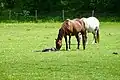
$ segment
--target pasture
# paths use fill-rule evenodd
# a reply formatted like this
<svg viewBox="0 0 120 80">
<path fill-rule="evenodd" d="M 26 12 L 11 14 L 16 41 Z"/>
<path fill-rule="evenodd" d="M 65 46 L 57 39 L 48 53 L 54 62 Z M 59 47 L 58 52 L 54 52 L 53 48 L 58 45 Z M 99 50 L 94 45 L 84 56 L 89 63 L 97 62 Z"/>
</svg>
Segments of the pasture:
<svg viewBox="0 0 120 80">
<path fill-rule="evenodd" d="M 55 38 L 57 38 L 58 30 L 61 26 L 61 23 L 57 22 L 55 23 L 0 23 L 0 80 L 119 80 L 120 78 L 120 23 L 105 22 L 101 22 L 100 29 L 100 43 L 98 44 L 91 44 L 93 38 L 92 34 L 89 34 L 88 39 L 88 45 L 86 46 L 86 50 L 82 50 L 82 45 L 80 45 L 80 50 L 77 50 L 77 42 L 74 36 L 71 39 L 71 50 L 69 51 L 65 51 L 65 43 L 63 38 L 63 44 L 61 50 L 56 52 L 48 52 L 44 53 L 40 52 L 34 52 L 34 50 L 41 50 L 45 48 L 54 47 L 55 47 Z M 113 54 L 113 52 L 117 52 L 119 54 Z"/>
</svg>

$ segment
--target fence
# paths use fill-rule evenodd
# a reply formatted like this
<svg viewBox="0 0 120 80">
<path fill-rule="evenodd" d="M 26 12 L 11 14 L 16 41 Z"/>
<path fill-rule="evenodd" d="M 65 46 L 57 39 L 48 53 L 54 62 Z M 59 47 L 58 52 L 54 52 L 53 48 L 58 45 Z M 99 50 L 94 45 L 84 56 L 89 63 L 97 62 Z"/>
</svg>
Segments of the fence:
<svg viewBox="0 0 120 80">
<path fill-rule="evenodd" d="M 92 16 L 103 17 L 107 20 L 110 20 L 110 16 L 111 17 L 111 21 L 115 20 L 116 21 L 120 21 L 120 18 L 116 17 L 116 14 L 111 12 L 107 13 L 103 12 L 105 13 L 100 13 L 93 11 L 95 10 L 91 11 L 80 11 L 82 12 L 78 11 L 80 12 L 72 11 L 65 11 L 65 10 L 53 12 L 48 12 L 46 11 L 42 12 L 35 10 L 34 9 L 34 13 L 32 13 L 26 10 L 24 10 L 17 12 L 10 10 L 5 10 L 7 11 L 2 11 L 0 14 L 0 21 L 13 21 L 11 20 L 18 21 L 22 21 L 20 22 L 28 21 L 32 21 L 36 22 L 40 20 L 44 22 L 45 21 L 62 21 L 67 18 L 73 19 L 74 18 L 87 17 Z"/>
</svg>

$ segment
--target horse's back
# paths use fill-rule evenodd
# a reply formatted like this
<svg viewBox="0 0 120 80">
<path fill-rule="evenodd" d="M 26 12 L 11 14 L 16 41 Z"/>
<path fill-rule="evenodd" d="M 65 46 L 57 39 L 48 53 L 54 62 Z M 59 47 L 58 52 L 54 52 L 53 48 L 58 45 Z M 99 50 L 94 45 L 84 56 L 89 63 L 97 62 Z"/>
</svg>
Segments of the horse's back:
<svg viewBox="0 0 120 80">
<path fill-rule="evenodd" d="M 100 24 L 99 20 L 95 17 L 90 17 L 86 18 L 83 18 L 84 23 L 85 21 L 85 26 L 88 32 L 94 32 L 94 31 L 97 27 L 99 30 L 99 24 Z"/>
<path fill-rule="evenodd" d="M 99 29 L 99 24 L 100 24 L 99 20 L 95 17 L 90 17 L 88 18 L 87 19 L 88 24 L 89 22 L 89 26 L 94 27 L 92 28 L 98 27 Z"/>
<path fill-rule="evenodd" d="M 85 27 L 82 25 L 84 25 L 82 21 L 79 19 L 73 19 L 71 25 L 73 25 L 69 27 L 73 27 L 73 31 L 77 33 L 83 31 L 81 30 Z"/>
<path fill-rule="evenodd" d="M 70 34 L 69 33 L 73 35 L 74 35 L 79 32 L 83 29 L 83 25 L 82 22 L 79 22 L 78 19 L 72 19 L 74 20 L 66 19 L 66 22 L 65 20 L 62 26 L 66 31 L 66 34 Z"/>
</svg>

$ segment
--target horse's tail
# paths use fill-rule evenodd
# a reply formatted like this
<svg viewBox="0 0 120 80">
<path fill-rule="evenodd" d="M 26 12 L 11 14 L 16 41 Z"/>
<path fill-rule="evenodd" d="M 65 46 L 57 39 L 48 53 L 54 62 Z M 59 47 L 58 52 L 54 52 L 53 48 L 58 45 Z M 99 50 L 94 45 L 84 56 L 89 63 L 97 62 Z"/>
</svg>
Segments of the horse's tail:
<svg viewBox="0 0 120 80">
<path fill-rule="evenodd" d="M 99 44 L 100 36 L 99 37 L 100 33 L 99 35 L 99 29 L 97 29 L 97 41 Z"/>
</svg>

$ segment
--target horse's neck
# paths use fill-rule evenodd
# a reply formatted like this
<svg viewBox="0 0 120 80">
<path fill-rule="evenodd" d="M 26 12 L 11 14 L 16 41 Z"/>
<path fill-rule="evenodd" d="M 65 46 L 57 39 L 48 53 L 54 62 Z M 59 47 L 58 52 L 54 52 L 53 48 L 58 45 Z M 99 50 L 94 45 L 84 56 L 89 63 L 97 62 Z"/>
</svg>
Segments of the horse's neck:
<svg viewBox="0 0 120 80">
<path fill-rule="evenodd" d="M 62 36 L 58 34 L 58 38 L 56 39 L 61 40 L 62 40 L 63 36 Z"/>
<path fill-rule="evenodd" d="M 58 38 L 56 39 L 62 40 L 62 39 L 64 35 L 64 30 L 61 28 L 59 31 Z"/>
</svg>

